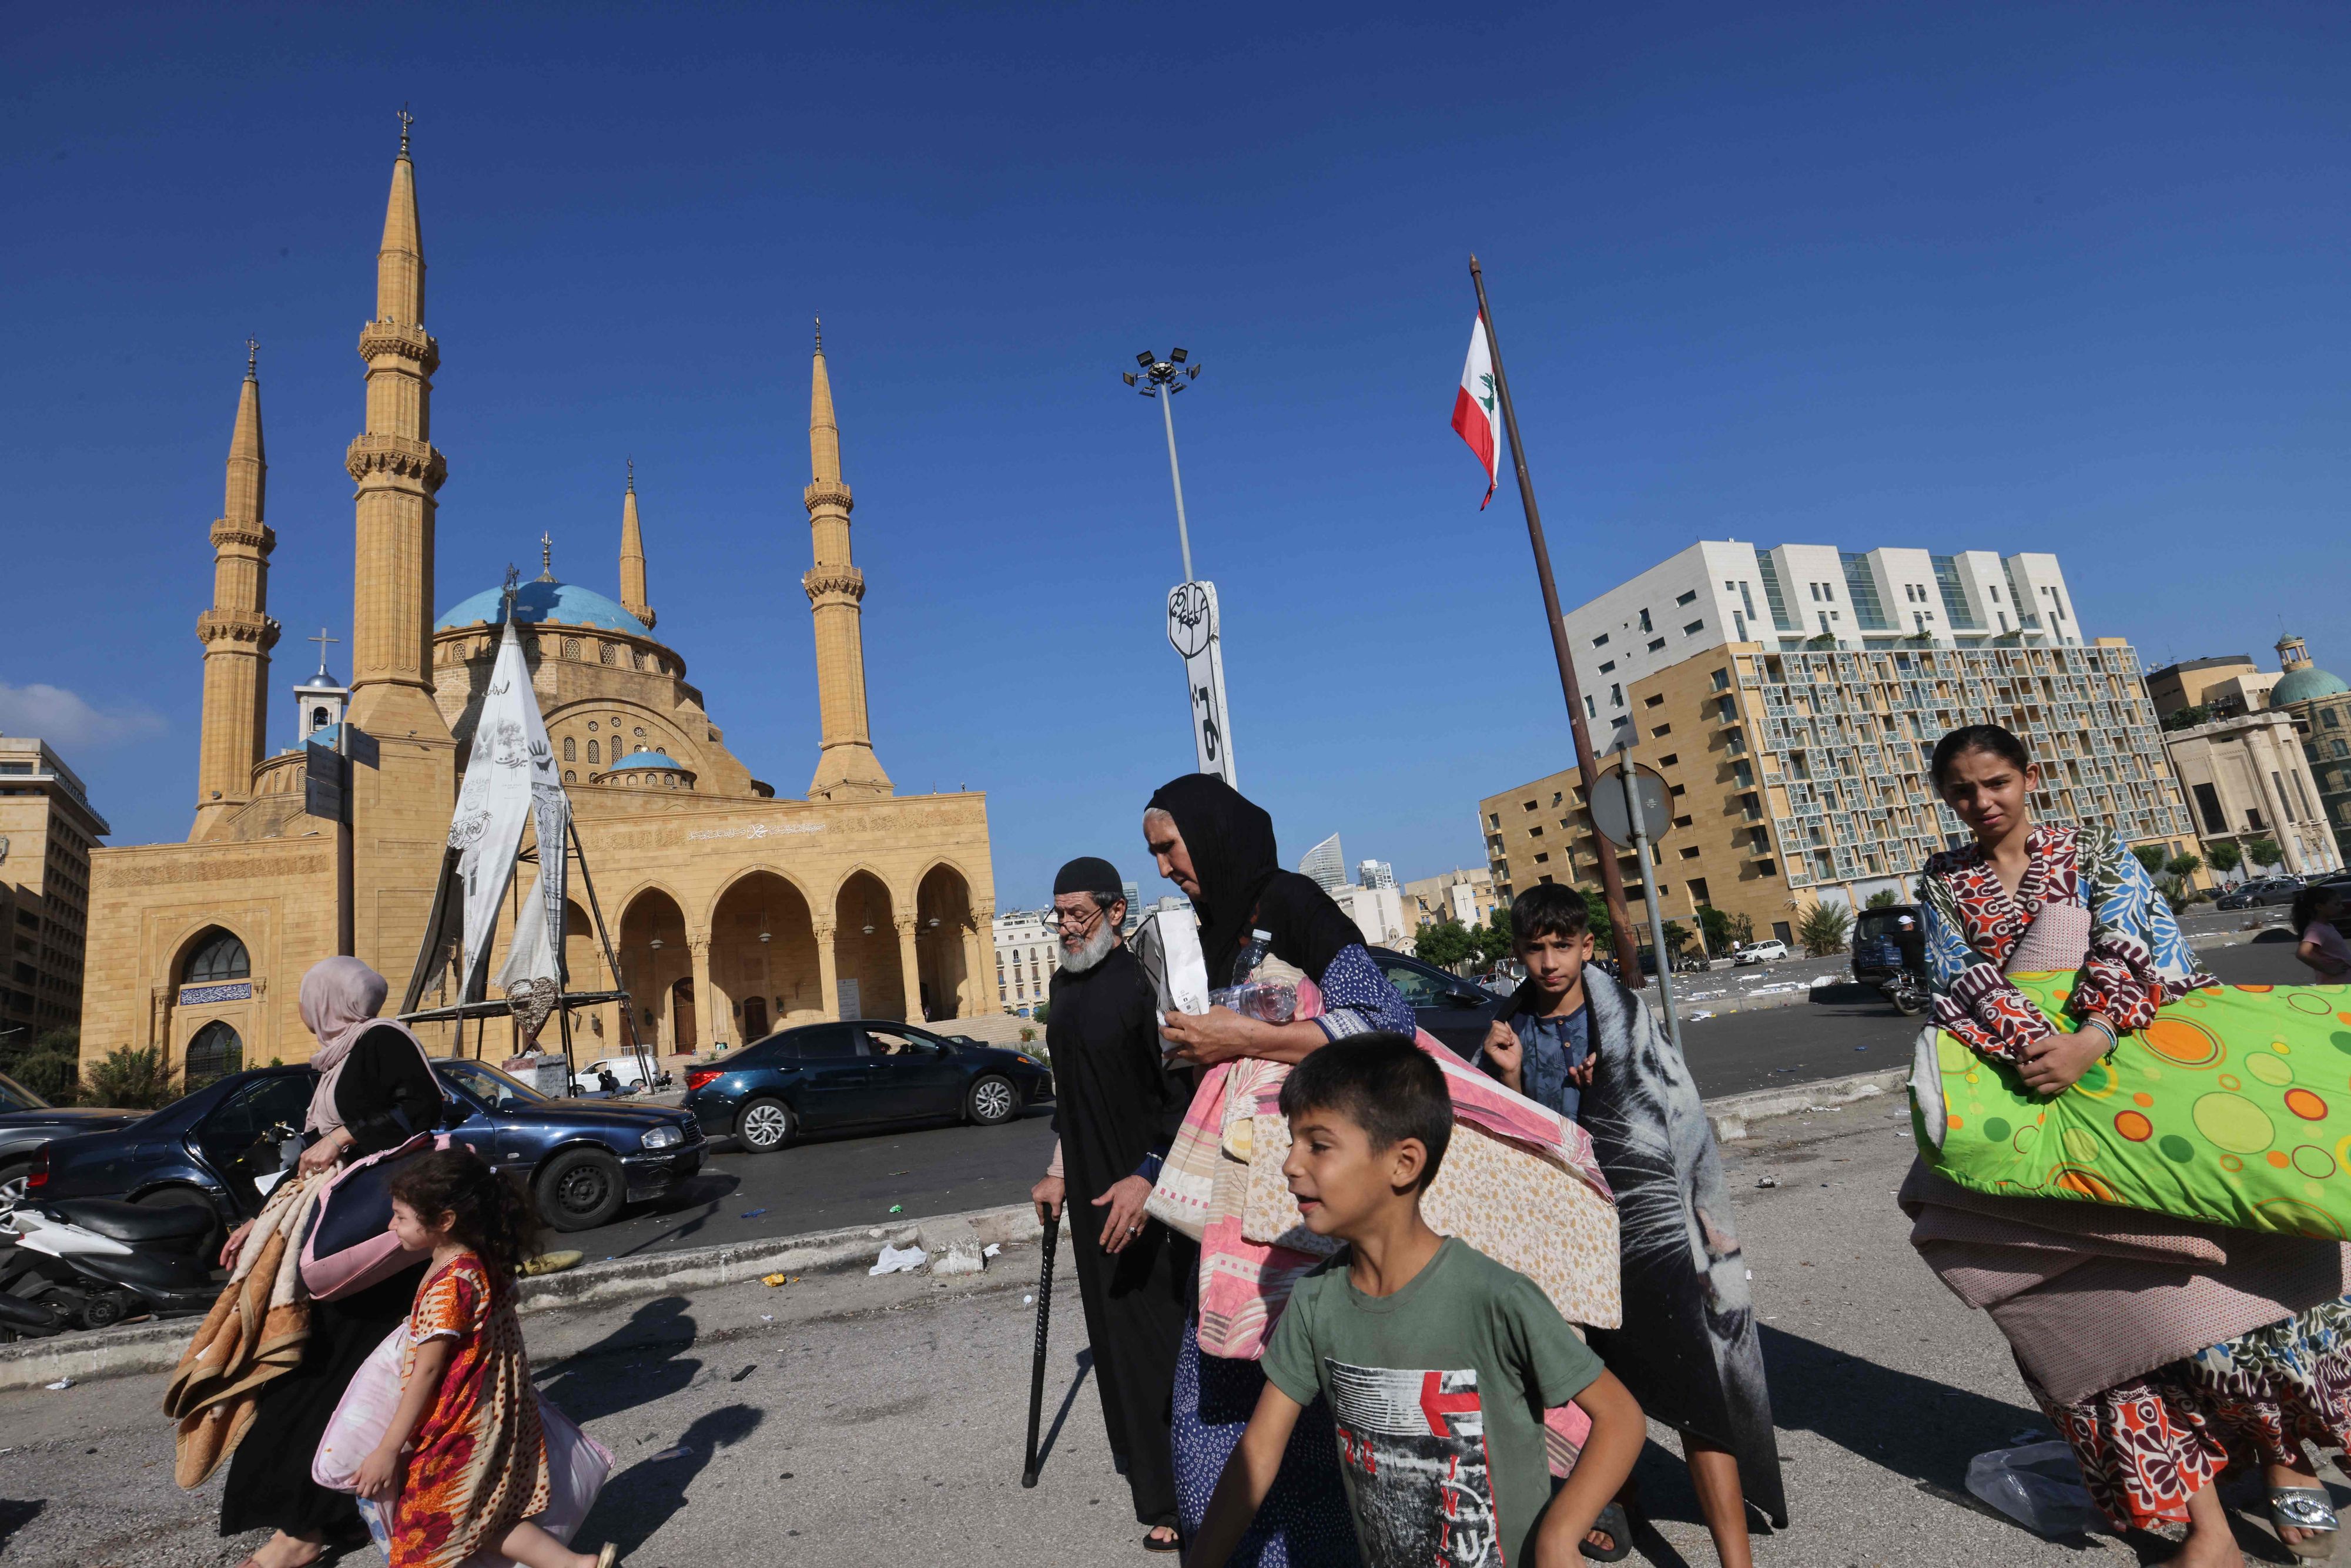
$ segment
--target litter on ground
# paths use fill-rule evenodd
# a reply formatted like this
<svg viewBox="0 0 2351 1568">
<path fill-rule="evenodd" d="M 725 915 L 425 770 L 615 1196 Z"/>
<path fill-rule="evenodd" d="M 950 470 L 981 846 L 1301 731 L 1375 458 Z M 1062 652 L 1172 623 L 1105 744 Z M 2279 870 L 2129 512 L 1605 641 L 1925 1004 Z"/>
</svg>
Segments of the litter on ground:
<svg viewBox="0 0 2351 1568">
<path fill-rule="evenodd" d="M 679 1444 L 664 1449 L 650 1457 L 650 1462 L 657 1462 L 690 1457 L 692 1450 L 688 1445 Z"/>
<path fill-rule="evenodd" d="M 903 1212 L 904 1205 L 893 1204 L 887 1211 L 892 1214 L 897 1214 Z"/>
<path fill-rule="evenodd" d="M 1001 1253 L 1001 1244 L 990 1243 L 983 1249 L 982 1256 L 986 1258 L 994 1258 Z"/>
<path fill-rule="evenodd" d="M 1758 1180 L 1755 1185 L 1758 1189 L 1776 1188 L 1780 1184 L 1776 1177 L 1767 1176 Z"/>
<path fill-rule="evenodd" d="M 45 1386 L 51 1391 L 60 1391 L 68 1389 L 75 1385 L 75 1380 L 68 1376 L 48 1384 Z"/>
<path fill-rule="evenodd" d="M 920 1245 L 901 1249 L 885 1244 L 879 1253 L 875 1266 L 869 1270 L 869 1278 L 901 1272 L 911 1272 L 924 1266 L 927 1260 L 927 1254 Z"/>
<path fill-rule="evenodd" d="M 746 1219 L 755 1218 L 764 1215 L 768 1212 L 767 1208 L 760 1207 L 743 1212 L 739 1218 Z"/>
</svg>

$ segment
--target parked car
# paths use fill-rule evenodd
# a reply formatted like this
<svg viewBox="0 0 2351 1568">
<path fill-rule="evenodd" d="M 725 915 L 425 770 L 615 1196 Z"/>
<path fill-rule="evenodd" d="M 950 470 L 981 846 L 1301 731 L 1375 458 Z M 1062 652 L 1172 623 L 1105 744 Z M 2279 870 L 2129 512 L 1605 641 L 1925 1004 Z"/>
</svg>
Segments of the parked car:
<svg viewBox="0 0 2351 1568">
<path fill-rule="evenodd" d="M 283 1169 L 285 1144 L 298 1134 L 316 1085 L 316 1073 L 299 1064 L 233 1073 L 123 1127 L 54 1139 L 38 1151 L 27 1176 L 27 1201 L 105 1197 L 154 1207 L 183 1205 L 209 1209 L 218 1236 L 259 1211 L 257 1178 Z M 560 1231 L 606 1224 L 625 1202 L 658 1197 L 698 1170 L 707 1146 L 700 1126 L 675 1108 L 549 1099 L 486 1062 L 437 1058 L 434 1065 L 450 1098 L 449 1132 L 496 1166 L 529 1181 L 548 1225 Z"/>
<path fill-rule="evenodd" d="M 22 1199 L 36 1149 L 55 1138 L 124 1126 L 145 1114 L 141 1111 L 109 1108 L 52 1106 L 41 1096 L 6 1075 L 0 1073 L 0 1229 L 5 1229 L 16 1204 Z"/>
<path fill-rule="evenodd" d="M 2280 904 L 2290 904 L 2304 886 L 2304 879 L 2293 875 L 2281 875 L 2251 880 L 2221 894 L 2213 901 L 2216 908 L 2231 910 Z"/>
<path fill-rule="evenodd" d="M 1372 959 L 1413 1009 L 1418 1025 L 1461 1055 L 1468 1056 L 1481 1045 L 1489 1027 L 1508 1001 L 1510 993 L 1501 993 L 1393 950 L 1376 946 L 1369 949 Z"/>
<path fill-rule="evenodd" d="M 643 1061 L 632 1054 L 598 1059 L 581 1067 L 572 1078 L 572 1091 L 575 1095 L 590 1096 L 604 1092 L 600 1075 L 607 1071 L 613 1076 L 622 1092 L 643 1090 L 649 1086 Z M 652 1083 L 652 1087 L 660 1087 L 660 1079 L 668 1076 L 663 1072 Z"/>
<path fill-rule="evenodd" d="M 916 1121 L 957 1119 L 990 1126 L 1053 1100 L 1052 1075 L 1044 1061 L 1021 1051 L 964 1041 L 902 1022 L 878 1019 L 805 1025 L 773 1033 L 720 1061 L 690 1069 L 683 1108 L 708 1136 L 734 1135 L 750 1152 L 768 1152 L 784 1147 L 806 1133 Z"/>
<path fill-rule="evenodd" d="M 1787 958 L 1791 954 L 1786 942 L 1774 938 L 1750 943 L 1740 948 L 1734 955 L 1734 964 L 1741 967 L 1757 965 Z"/>
</svg>

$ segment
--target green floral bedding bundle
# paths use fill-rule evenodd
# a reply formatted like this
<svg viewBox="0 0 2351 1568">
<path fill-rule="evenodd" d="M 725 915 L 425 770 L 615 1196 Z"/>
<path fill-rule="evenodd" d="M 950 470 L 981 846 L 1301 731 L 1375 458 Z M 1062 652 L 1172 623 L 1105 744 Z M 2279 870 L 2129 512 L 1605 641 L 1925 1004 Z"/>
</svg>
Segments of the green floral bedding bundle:
<svg viewBox="0 0 2351 1568">
<path fill-rule="evenodd" d="M 2351 986 L 2252 986 L 2200 989 L 2162 1008 L 2147 1028 L 2127 1034 L 2073 1087 L 2046 1101 L 2022 1086 L 2012 1065 L 1987 1060 L 1931 1025 L 1922 1035 L 1911 1087 L 1921 1154 L 1932 1169 L 1964 1186 L 1991 1196 L 2051 1197 L 2107 1203 L 2244 1228 L 2340 1240 L 2351 1239 Z M 2076 1027 L 2063 1012 L 2074 974 L 2013 974 L 2008 978 L 2064 1032 Z"/>
</svg>

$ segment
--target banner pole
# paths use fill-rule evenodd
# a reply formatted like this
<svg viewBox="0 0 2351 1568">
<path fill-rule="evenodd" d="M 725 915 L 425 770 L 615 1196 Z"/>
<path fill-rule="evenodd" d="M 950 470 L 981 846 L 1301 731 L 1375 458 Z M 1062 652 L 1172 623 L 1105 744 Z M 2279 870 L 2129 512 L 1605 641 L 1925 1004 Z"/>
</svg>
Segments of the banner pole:
<svg viewBox="0 0 2351 1568">
<path fill-rule="evenodd" d="M 1550 559 L 1479 264 L 1473 253 L 1469 264 L 1486 337 L 1535 561 L 1544 609 L 1567 708 L 1579 774 L 1588 801 L 1599 777 Z M 1614 845 L 1595 825 L 1593 830 L 1604 903 L 1612 924 L 1622 983 L 1633 989 L 1645 985 Z"/>
</svg>

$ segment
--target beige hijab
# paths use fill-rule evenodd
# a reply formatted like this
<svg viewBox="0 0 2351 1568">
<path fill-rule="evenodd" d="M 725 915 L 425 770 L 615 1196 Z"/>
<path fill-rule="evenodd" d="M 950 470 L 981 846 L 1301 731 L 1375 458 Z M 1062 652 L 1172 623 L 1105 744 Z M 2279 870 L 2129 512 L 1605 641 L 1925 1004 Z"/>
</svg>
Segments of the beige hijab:
<svg viewBox="0 0 2351 1568">
<path fill-rule="evenodd" d="M 298 1009 L 302 1022 L 320 1042 L 309 1063 L 321 1075 L 306 1119 L 306 1130 L 322 1134 L 344 1124 L 335 1103 L 340 1073 L 358 1040 L 369 1028 L 380 1025 L 396 1030 L 415 1047 L 430 1071 L 430 1060 L 417 1038 L 402 1024 L 376 1016 L 388 995 L 388 982 L 363 962 L 352 956 L 337 956 L 319 961 L 306 973 L 299 987 Z"/>
</svg>

